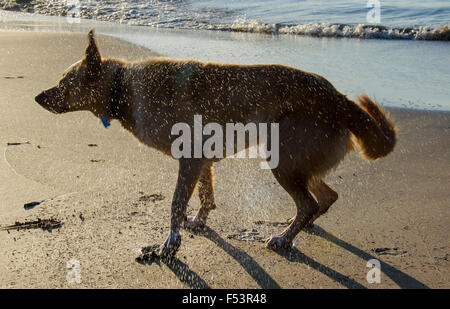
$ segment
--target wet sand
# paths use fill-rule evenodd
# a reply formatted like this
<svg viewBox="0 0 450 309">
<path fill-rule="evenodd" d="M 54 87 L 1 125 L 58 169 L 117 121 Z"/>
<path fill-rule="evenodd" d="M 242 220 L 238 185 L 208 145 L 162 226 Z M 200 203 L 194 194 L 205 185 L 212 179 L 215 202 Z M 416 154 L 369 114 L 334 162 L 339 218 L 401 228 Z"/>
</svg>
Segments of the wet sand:
<svg viewBox="0 0 450 309">
<path fill-rule="evenodd" d="M 366 162 L 354 152 L 326 179 L 341 197 L 327 214 L 319 219 L 313 229 L 300 233 L 292 250 L 274 252 L 266 249 L 262 240 L 284 229 L 284 222 L 294 214 L 296 207 L 268 170 L 259 170 L 259 162 L 251 159 L 225 160 L 216 165 L 216 197 L 218 208 L 210 216 L 209 229 L 200 235 L 182 231 L 183 243 L 173 264 L 157 261 L 144 266 L 135 261 L 142 247 L 160 244 L 168 233 L 171 199 L 176 180 L 177 162 L 141 144 L 115 122 L 107 130 L 88 111 L 55 116 L 34 103 L 34 96 L 55 83 L 65 68 L 82 57 L 86 42 L 85 34 L 18 32 L 0 32 L 0 155 L 0 227 L 53 218 L 63 225 L 49 229 L 33 228 L 0 230 L 0 288 L 208 288 L 450 288 L 449 240 L 450 228 L 450 113 L 389 108 L 400 130 L 398 147 L 390 157 L 374 162 Z M 99 37 L 99 44 L 104 56 L 115 56 L 133 60 L 151 55 L 150 51 L 107 37 Z M 381 262 L 381 284 L 369 284 L 366 279 L 367 261 L 374 258 Z M 69 283 L 65 277 L 69 271 L 67 261 L 78 260 L 81 266 L 81 283 Z M 190 203 L 189 212 L 193 214 L 200 206 L 196 193 Z"/>
</svg>

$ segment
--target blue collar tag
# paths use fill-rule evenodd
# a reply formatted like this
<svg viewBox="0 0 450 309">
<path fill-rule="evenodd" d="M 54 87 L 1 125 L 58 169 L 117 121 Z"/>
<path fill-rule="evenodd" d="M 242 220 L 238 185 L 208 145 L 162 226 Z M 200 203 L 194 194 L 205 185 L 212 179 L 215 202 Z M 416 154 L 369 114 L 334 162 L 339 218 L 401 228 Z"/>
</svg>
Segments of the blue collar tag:
<svg viewBox="0 0 450 309">
<path fill-rule="evenodd" d="M 101 120 L 101 121 L 105 128 L 107 128 L 111 125 L 110 124 L 106 117 L 102 117 Z"/>
</svg>

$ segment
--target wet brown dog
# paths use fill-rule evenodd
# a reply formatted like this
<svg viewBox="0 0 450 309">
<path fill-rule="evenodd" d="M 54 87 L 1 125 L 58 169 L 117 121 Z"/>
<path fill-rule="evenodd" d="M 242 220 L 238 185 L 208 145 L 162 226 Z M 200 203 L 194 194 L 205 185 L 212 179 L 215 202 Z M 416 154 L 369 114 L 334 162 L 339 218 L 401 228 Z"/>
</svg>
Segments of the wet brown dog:
<svg viewBox="0 0 450 309">
<path fill-rule="evenodd" d="M 98 117 L 108 120 L 118 119 L 124 128 L 130 131 L 143 143 L 170 155 L 172 143 L 176 137 L 171 134 L 171 127 L 178 122 L 193 125 L 193 115 L 201 115 L 204 121 L 217 123 L 224 127 L 228 123 L 279 123 L 279 165 L 271 170 L 281 186 L 290 194 L 297 206 L 297 213 L 288 228 L 279 235 L 271 238 L 267 243 L 269 248 L 289 247 L 300 230 L 326 212 L 339 196 L 321 180 L 329 170 L 337 166 L 347 153 L 358 146 L 365 157 L 372 160 L 388 155 L 394 148 L 396 141 L 396 130 L 393 123 L 380 106 L 365 96 L 360 97 L 358 105 L 340 93 L 323 77 L 281 65 L 237 65 L 199 62 L 191 60 L 183 61 L 157 58 L 131 63 L 116 59 L 102 59 L 92 30 L 88 34 L 89 41 L 84 59 L 70 67 L 63 75 L 57 86 L 43 92 L 35 98 L 38 103 L 51 112 L 60 113 L 83 110 L 88 110 Z M 175 254 L 181 243 L 180 229 L 184 223 L 185 228 L 194 229 L 204 226 L 209 212 L 216 207 L 213 190 L 213 162 L 220 159 L 208 159 L 204 157 L 196 159 L 179 158 L 179 173 L 175 192 L 172 200 L 170 233 L 161 249 L 161 256 L 167 257 Z M 198 182 L 201 208 L 194 218 L 186 218 L 187 204 Z"/>
</svg>

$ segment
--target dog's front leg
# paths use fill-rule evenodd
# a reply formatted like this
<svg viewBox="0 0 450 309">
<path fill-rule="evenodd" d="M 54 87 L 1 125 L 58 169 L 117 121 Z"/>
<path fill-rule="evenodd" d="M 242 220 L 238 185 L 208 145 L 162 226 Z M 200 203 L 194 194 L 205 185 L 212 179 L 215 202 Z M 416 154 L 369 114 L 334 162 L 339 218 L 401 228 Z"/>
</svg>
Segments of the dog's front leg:
<svg viewBox="0 0 450 309">
<path fill-rule="evenodd" d="M 180 227 L 187 220 L 186 211 L 188 202 L 193 192 L 197 182 L 205 164 L 203 160 L 199 159 L 185 159 L 183 158 L 179 160 L 179 170 L 177 183 L 171 206 L 171 223 L 170 232 L 168 237 L 161 248 L 160 255 L 162 258 L 166 258 L 174 256 L 178 249 L 181 243 Z"/>
</svg>

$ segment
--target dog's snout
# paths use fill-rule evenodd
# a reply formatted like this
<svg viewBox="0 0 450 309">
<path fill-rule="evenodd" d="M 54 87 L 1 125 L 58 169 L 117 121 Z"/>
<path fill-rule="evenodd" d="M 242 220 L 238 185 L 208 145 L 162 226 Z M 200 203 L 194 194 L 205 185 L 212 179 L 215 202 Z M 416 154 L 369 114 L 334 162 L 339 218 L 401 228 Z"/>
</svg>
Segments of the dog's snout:
<svg viewBox="0 0 450 309">
<path fill-rule="evenodd" d="M 43 104 L 45 102 L 46 94 L 44 90 L 43 92 L 42 92 L 35 97 L 35 101 L 39 104 Z"/>
<path fill-rule="evenodd" d="M 63 97 L 62 97 L 60 89 L 57 88 L 59 87 L 53 87 L 42 92 L 35 97 L 35 101 L 40 105 L 46 109 L 54 113 L 61 113 L 65 111 L 63 107 Z"/>
</svg>

